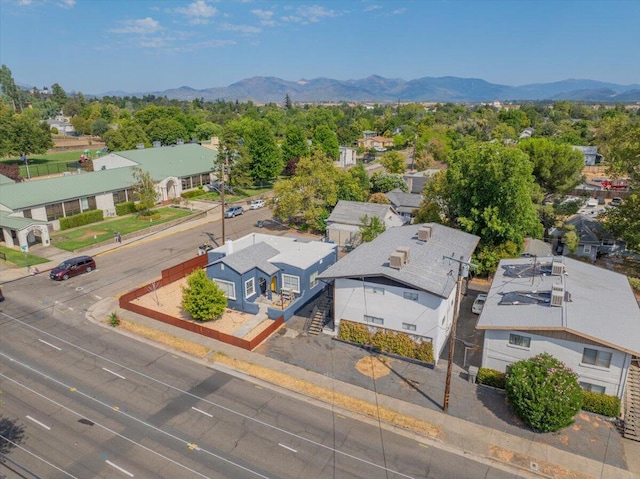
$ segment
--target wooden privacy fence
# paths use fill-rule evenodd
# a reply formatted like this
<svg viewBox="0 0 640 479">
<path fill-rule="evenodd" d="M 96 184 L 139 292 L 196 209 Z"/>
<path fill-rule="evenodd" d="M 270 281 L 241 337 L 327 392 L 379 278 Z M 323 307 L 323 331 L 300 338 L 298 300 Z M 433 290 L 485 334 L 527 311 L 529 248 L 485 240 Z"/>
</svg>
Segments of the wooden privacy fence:
<svg viewBox="0 0 640 479">
<path fill-rule="evenodd" d="M 281 316 L 270 325 L 250 340 L 240 338 L 209 328 L 197 323 L 188 321 L 133 303 L 134 300 L 148 294 L 151 288 L 159 288 L 181 279 L 197 269 L 205 266 L 207 262 L 207 255 L 201 255 L 162 271 L 161 279 L 135 289 L 126 293 L 119 298 L 119 307 L 124 309 L 182 329 L 251 351 L 267 338 L 283 324 L 285 318 Z"/>
</svg>

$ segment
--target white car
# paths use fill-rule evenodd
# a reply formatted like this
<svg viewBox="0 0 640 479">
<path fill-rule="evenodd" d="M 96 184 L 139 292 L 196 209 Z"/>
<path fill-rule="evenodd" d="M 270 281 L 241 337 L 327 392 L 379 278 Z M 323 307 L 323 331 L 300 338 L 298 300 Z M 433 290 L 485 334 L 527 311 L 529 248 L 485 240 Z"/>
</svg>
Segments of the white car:
<svg viewBox="0 0 640 479">
<path fill-rule="evenodd" d="M 259 200 L 251 200 L 249 208 L 252 210 L 260 209 L 261 208 L 265 206 L 266 206 L 266 201 L 262 199 L 257 199 Z"/>
<path fill-rule="evenodd" d="M 478 294 L 473 304 L 472 309 L 472 313 L 477 314 L 481 314 L 482 310 L 487 298 L 487 294 L 480 293 L 482 294 Z"/>
</svg>

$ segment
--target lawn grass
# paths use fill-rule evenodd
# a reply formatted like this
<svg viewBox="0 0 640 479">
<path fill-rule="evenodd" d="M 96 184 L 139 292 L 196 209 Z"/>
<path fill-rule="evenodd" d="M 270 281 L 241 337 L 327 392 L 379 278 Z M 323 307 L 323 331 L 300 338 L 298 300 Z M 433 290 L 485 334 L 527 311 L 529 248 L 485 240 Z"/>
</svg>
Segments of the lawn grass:
<svg viewBox="0 0 640 479">
<path fill-rule="evenodd" d="M 44 258 L 28 253 L 25 255 L 22 251 L 4 246 L 0 246 L 0 253 L 4 254 L 6 258 L 6 262 L 10 263 L 18 268 L 30 266 L 45 263 L 49 261 L 47 258 Z"/>
<path fill-rule="evenodd" d="M 0 162 L 10 164 L 18 164 L 20 167 L 20 175 L 24 178 L 42 176 L 53 174 L 61 173 L 69 170 L 66 163 L 76 162 L 80 159 L 81 151 L 69 151 L 65 152 L 38 154 L 31 155 L 27 157 L 29 170 L 27 173 L 27 166 L 23 163 L 19 157 L 4 159 L 0 159 Z M 95 152 L 95 150 L 90 151 Z"/>
<path fill-rule="evenodd" d="M 192 215 L 194 213 L 184 209 L 165 207 L 153 211 L 160 215 L 151 221 L 141 219 L 136 215 L 128 215 L 124 217 L 116 219 L 108 219 L 98 223 L 93 223 L 86 226 L 58 232 L 51 237 L 52 244 L 58 248 L 68 251 L 72 251 L 106 241 L 113 240 L 115 230 L 124 235 L 138 231 L 155 225 L 164 223 Z"/>
<path fill-rule="evenodd" d="M 228 193 L 225 194 L 225 203 L 228 204 L 246 199 L 250 197 L 262 195 L 272 190 L 272 187 L 266 188 L 234 188 L 235 195 Z M 193 197 L 189 199 L 220 201 L 220 197 L 219 193 L 214 191 L 215 192 L 204 192 L 196 197 Z"/>
</svg>

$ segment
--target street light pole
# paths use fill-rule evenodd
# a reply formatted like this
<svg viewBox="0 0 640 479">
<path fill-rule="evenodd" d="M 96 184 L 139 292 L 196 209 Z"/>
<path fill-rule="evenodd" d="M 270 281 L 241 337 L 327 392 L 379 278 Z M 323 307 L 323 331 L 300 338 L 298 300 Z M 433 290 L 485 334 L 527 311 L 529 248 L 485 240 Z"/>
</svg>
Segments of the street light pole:
<svg viewBox="0 0 640 479">
<path fill-rule="evenodd" d="M 462 256 L 458 259 L 453 256 L 443 256 L 443 259 L 447 259 L 458 263 L 458 271 L 456 283 L 456 295 L 454 309 L 454 315 L 450 334 L 448 362 L 443 405 L 443 412 L 447 413 L 448 411 L 454 356 L 457 324 L 459 313 L 461 290 L 461 286 L 463 277 L 468 275 L 468 270 L 477 266 L 472 263 L 463 260 Z M 466 274 L 462 274 L 465 269 Z"/>
</svg>

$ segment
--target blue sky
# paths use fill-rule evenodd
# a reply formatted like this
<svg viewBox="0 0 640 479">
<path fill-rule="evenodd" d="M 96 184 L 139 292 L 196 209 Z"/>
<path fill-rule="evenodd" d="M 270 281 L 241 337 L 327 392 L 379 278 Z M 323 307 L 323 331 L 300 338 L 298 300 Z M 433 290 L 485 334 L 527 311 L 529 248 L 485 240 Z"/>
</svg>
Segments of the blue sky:
<svg viewBox="0 0 640 479">
<path fill-rule="evenodd" d="M 640 1 L 506 0 L 502 1 L 370 0 L 346 1 L 223 1 L 201 0 L 172 1 L 144 0 L 0 0 L 0 62 L 10 67 L 17 82 L 42 87 L 57 82 L 66 90 L 97 94 L 109 91 L 148 92 L 183 86 L 197 88 L 222 87 L 251 76 L 273 76 L 293 81 L 321 77 L 344 80 L 363 78 L 373 74 L 408 80 L 429 76 L 451 76 L 479 78 L 495 83 L 510 85 L 557 81 L 572 78 L 597 80 L 625 84 L 640 83 Z"/>
</svg>

